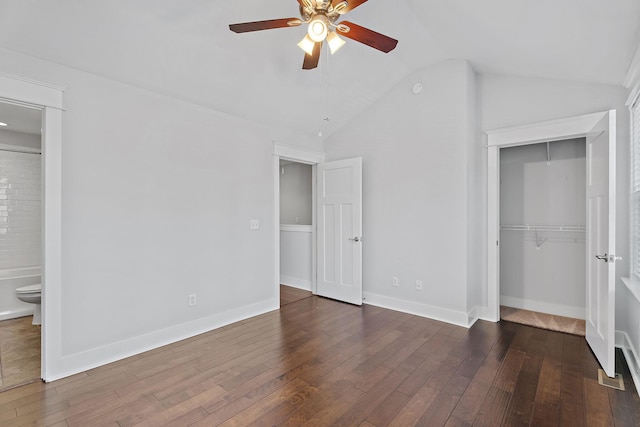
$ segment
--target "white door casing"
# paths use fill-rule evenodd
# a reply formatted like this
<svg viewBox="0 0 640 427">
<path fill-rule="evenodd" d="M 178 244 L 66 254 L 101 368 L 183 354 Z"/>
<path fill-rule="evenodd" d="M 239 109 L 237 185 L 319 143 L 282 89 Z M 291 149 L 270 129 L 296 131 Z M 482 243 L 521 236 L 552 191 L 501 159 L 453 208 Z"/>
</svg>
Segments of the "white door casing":
<svg viewBox="0 0 640 427">
<path fill-rule="evenodd" d="M 274 156 L 273 160 L 274 176 L 274 274 L 273 282 L 274 286 L 274 291 L 278 301 L 280 293 L 280 188 L 279 184 L 280 174 L 280 160 L 287 160 L 312 165 L 312 183 L 316 182 L 316 165 L 324 161 L 324 153 L 309 151 L 285 145 L 274 143 Z M 315 226 L 317 222 L 316 215 L 316 201 L 317 197 L 315 196 L 316 186 L 312 184 L 312 277 L 312 293 L 316 293 L 316 230 Z"/>
<path fill-rule="evenodd" d="M 356 158 L 317 164 L 317 215 L 317 294 L 326 297 L 358 305 L 362 305 L 362 158 Z"/>
<path fill-rule="evenodd" d="M 614 354 L 615 338 L 615 219 L 616 129 L 616 121 L 615 112 L 608 112 L 587 135 L 587 254 L 586 327 L 586 339 L 608 377 L 615 377 L 615 358 Z"/>
</svg>

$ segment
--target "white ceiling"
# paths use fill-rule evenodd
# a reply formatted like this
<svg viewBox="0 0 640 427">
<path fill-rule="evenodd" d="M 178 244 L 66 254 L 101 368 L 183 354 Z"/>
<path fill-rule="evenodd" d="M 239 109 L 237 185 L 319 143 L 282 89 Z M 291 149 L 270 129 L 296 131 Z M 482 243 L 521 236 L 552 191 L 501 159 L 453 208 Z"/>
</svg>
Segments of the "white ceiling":
<svg viewBox="0 0 640 427">
<path fill-rule="evenodd" d="M 303 53 L 296 45 L 306 32 L 304 26 L 242 34 L 231 33 L 227 24 L 298 16 L 298 3 L 294 0 L 111 0 L 105 1 L 67 0 L 0 0 L 0 46 L 177 97 L 266 124 L 284 127 L 316 138 L 320 128 L 325 137 L 361 112 L 404 77 L 414 71 L 449 58 L 468 59 L 477 72 L 573 80 L 621 85 L 640 37 L 640 0 L 371 0 L 346 15 L 346 19 L 398 39 L 398 47 L 387 55 L 351 40 L 333 57 L 323 50 L 319 68 L 309 71 L 301 70 Z"/>
</svg>

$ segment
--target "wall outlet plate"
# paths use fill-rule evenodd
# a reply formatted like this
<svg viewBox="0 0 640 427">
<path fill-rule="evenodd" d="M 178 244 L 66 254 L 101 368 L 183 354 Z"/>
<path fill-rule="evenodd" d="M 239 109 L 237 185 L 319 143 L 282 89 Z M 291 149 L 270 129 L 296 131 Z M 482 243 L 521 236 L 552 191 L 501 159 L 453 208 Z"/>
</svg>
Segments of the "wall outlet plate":
<svg viewBox="0 0 640 427">
<path fill-rule="evenodd" d="M 422 280 L 416 280 L 416 290 L 418 291 L 422 291 L 423 289 L 423 284 Z"/>
</svg>

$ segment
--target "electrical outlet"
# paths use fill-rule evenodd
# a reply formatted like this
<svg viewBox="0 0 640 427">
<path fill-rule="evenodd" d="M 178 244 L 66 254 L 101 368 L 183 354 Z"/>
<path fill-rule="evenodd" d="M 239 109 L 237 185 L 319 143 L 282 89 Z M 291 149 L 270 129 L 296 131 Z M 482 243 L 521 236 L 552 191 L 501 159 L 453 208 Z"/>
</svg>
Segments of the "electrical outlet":
<svg viewBox="0 0 640 427">
<path fill-rule="evenodd" d="M 257 219 L 251 219 L 250 222 L 250 228 L 251 230 L 255 230 L 259 229 L 259 220 Z"/>
<path fill-rule="evenodd" d="M 393 277 L 392 280 L 392 286 L 395 287 L 399 287 L 399 281 L 398 277 Z"/>
<path fill-rule="evenodd" d="M 418 291 L 422 291 L 423 289 L 423 284 L 422 280 L 416 280 L 416 290 Z"/>
<path fill-rule="evenodd" d="M 195 306 L 197 303 L 197 295 L 195 294 L 190 294 L 188 298 L 188 304 L 191 308 L 191 306 Z"/>
</svg>

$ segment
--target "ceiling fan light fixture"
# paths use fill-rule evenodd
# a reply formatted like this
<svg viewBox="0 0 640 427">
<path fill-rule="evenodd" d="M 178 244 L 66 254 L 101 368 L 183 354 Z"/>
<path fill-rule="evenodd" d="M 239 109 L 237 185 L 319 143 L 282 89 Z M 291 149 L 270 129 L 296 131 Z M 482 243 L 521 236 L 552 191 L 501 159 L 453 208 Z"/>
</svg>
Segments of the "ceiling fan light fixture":
<svg viewBox="0 0 640 427">
<path fill-rule="evenodd" d="M 308 28 L 308 34 L 311 39 L 315 42 L 319 42 L 323 41 L 326 37 L 328 32 L 329 22 L 328 18 L 324 15 L 319 14 L 315 16 L 309 23 Z"/>
<path fill-rule="evenodd" d="M 347 1 L 343 1 L 337 4 L 338 5 L 333 6 L 333 11 L 339 14 L 343 14 L 347 12 L 348 3 Z"/>
<path fill-rule="evenodd" d="M 328 43 L 330 50 L 331 54 L 333 54 L 337 52 L 346 42 L 341 38 L 339 36 L 336 31 L 331 31 L 328 35 L 326 39 Z"/>
<path fill-rule="evenodd" d="M 312 55 L 315 44 L 315 42 L 311 39 L 309 35 L 307 34 L 297 45 L 304 51 L 309 55 Z"/>
</svg>

